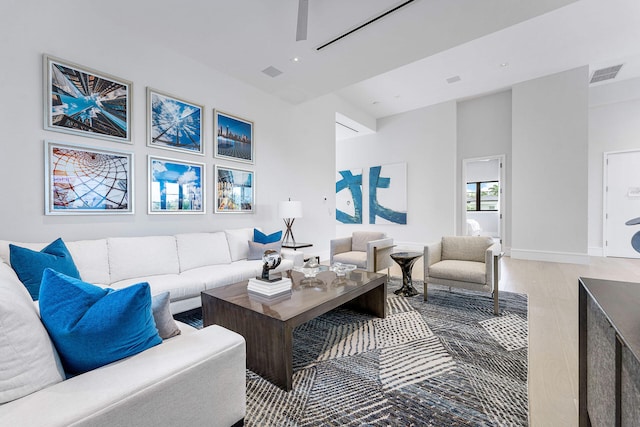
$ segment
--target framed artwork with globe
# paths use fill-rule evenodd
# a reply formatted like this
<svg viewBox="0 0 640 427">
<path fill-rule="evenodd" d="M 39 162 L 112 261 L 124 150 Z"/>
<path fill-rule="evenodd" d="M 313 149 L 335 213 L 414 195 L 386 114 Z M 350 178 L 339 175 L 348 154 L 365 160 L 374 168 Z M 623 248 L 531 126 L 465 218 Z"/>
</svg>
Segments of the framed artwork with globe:
<svg viewBox="0 0 640 427">
<path fill-rule="evenodd" d="M 132 82 L 49 56 L 43 55 L 44 71 L 44 128 L 49 130 L 128 143 L 131 143 Z"/>
<path fill-rule="evenodd" d="M 109 149 L 102 149 L 86 146 L 45 140 L 45 215 L 120 214 L 133 214 L 133 153 Z"/>
<path fill-rule="evenodd" d="M 147 132 L 147 146 L 195 154 L 204 155 L 203 112 L 205 107 L 147 87 L 147 115 L 148 119 Z"/>
</svg>

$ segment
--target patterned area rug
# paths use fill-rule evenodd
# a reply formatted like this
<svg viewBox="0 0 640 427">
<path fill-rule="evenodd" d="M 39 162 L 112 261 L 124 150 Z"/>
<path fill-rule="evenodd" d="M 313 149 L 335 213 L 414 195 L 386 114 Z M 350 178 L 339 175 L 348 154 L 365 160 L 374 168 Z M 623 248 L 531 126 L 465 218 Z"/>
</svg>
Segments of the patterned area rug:
<svg viewBox="0 0 640 427">
<path fill-rule="evenodd" d="M 527 295 L 500 292 L 500 316 L 493 316 L 493 302 L 489 294 L 430 286 L 428 302 L 424 303 L 422 294 L 408 298 L 397 296 L 391 292 L 399 287 L 400 280 L 391 280 L 389 286 L 387 319 L 380 319 L 339 308 L 304 324 L 294 330 L 294 362 L 293 391 L 285 392 L 247 369 L 247 414 L 245 420 L 246 426 L 350 426 L 373 425 L 398 426 L 528 426 L 527 361 L 528 328 L 527 323 Z M 197 327 L 202 325 L 199 311 L 192 311 L 178 318 Z M 421 292 L 422 282 L 414 281 L 414 286 Z"/>
</svg>

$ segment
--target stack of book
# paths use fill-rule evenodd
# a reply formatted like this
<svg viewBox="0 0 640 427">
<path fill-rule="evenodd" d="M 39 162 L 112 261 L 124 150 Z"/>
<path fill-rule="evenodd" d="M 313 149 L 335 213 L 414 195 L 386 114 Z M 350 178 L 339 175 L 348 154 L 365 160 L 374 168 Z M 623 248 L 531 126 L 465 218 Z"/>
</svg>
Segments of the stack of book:
<svg viewBox="0 0 640 427">
<path fill-rule="evenodd" d="M 250 278 L 248 284 L 247 288 L 249 292 L 262 295 L 269 297 L 273 297 L 281 295 L 290 292 L 292 287 L 292 283 L 291 279 L 287 278 L 274 282 L 268 282 L 255 278 Z"/>
</svg>

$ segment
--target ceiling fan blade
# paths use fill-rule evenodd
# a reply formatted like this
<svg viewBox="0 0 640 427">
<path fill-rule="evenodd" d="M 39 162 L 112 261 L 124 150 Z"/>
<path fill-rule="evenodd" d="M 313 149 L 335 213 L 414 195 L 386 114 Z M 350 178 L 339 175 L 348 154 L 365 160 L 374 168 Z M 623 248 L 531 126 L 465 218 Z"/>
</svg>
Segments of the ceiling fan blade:
<svg viewBox="0 0 640 427">
<path fill-rule="evenodd" d="M 308 0 L 299 0 L 298 13 L 297 25 L 296 36 L 296 41 L 307 40 L 307 32 L 308 10 Z"/>
</svg>

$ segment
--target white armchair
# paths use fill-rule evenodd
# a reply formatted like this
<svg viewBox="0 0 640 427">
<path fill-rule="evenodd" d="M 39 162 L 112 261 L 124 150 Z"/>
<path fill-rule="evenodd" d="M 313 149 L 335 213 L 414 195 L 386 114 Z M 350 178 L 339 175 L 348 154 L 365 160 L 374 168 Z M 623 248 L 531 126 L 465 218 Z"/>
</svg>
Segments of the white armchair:
<svg viewBox="0 0 640 427">
<path fill-rule="evenodd" d="M 499 314 L 498 292 L 499 272 L 501 253 L 501 245 L 494 242 L 492 238 L 480 236 L 452 236 L 443 237 L 441 241 L 425 246 L 424 251 L 425 266 L 424 271 L 424 300 L 427 300 L 427 292 L 428 284 L 435 284 L 472 290 L 478 290 L 492 292 L 494 303 L 494 314 Z"/>
<path fill-rule="evenodd" d="M 374 272 L 389 268 L 393 263 L 389 255 L 393 252 L 393 238 L 389 238 L 382 232 L 373 232 L 360 231 L 353 232 L 351 237 L 344 237 L 330 240 L 330 264 L 337 262 L 356 265 L 359 268 Z"/>
</svg>

